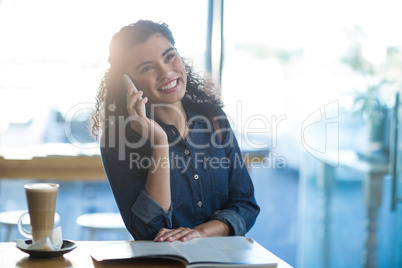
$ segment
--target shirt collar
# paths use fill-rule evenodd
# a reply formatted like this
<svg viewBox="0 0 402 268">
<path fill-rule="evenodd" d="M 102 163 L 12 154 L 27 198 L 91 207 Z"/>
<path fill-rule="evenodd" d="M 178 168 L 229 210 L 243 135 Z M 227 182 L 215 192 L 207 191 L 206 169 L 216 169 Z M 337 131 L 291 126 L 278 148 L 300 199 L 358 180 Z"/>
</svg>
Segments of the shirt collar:
<svg viewBox="0 0 402 268">
<path fill-rule="evenodd" d="M 188 101 L 183 101 L 182 99 L 182 103 L 187 116 L 187 121 L 191 123 L 197 122 L 201 123 L 206 124 L 205 115 L 200 113 L 197 113 L 195 109 L 193 108 L 194 104 Z M 162 126 L 170 126 L 172 125 L 168 124 L 161 119 L 157 116 L 155 114 L 155 121 Z"/>
</svg>

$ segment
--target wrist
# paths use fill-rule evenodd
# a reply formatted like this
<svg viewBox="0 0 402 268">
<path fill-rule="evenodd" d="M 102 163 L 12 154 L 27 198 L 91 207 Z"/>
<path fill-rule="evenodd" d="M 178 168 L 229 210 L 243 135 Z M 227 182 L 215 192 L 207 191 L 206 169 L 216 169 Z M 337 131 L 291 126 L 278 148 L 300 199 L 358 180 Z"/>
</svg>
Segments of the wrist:
<svg viewBox="0 0 402 268">
<path fill-rule="evenodd" d="M 200 237 L 207 237 L 206 232 L 204 227 L 200 226 L 197 226 L 192 229 L 196 231 L 199 233 Z"/>
<path fill-rule="evenodd" d="M 166 133 L 163 133 L 163 135 L 160 135 L 156 137 L 151 137 L 150 142 L 152 147 L 155 148 L 167 148 L 168 146 L 168 139 Z"/>
<path fill-rule="evenodd" d="M 202 237 L 223 236 L 227 236 L 231 235 L 231 230 L 229 226 L 221 221 L 217 220 L 212 220 L 210 221 L 205 223 L 197 226 L 193 228 L 195 230 L 199 232 L 199 233 Z"/>
</svg>

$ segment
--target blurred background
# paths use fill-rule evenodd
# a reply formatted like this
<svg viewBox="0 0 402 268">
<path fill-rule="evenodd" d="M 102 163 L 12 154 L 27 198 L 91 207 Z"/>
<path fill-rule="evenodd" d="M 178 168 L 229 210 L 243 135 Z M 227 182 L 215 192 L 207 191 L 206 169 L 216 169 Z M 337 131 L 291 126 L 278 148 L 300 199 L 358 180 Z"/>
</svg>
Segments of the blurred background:
<svg viewBox="0 0 402 268">
<path fill-rule="evenodd" d="M 262 161 L 252 162 L 250 168 L 261 213 L 254 227 L 246 236 L 252 238 L 294 267 L 402 267 L 402 210 L 400 202 L 402 193 L 398 136 L 398 93 L 401 89 L 402 76 L 402 18 L 400 14 L 402 3 L 396 0 L 370 1 L 355 0 L 347 1 L 289 0 L 281 1 L 259 0 L 196 0 L 146 1 L 124 0 L 0 0 L 0 153 L 1 159 L 29 159 L 36 156 L 75 155 L 97 156 L 99 152 L 95 139 L 88 132 L 88 122 L 100 81 L 108 65 L 108 46 L 113 35 L 123 26 L 144 18 L 167 22 L 176 38 L 176 46 L 181 56 L 191 59 L 201 72 L 210 73 L 221 89 L 221 95 L 245 156 L 263 155 Z M 64 238 L 76 240 L 87 240 L 92 237 L 75 221 L 81 214 L 118 211 L 108 183 L 104 180 L 61 180 L 57 206 Z M 26 209 L 23 185 L 34 180 L 28 176 L 19 179 L 0 176 L 0 212 Z M 127 239 L 126 233 L 116 232 L 97 232 L 95 240 Z M 7 241 L 7 228 L 0 224 L 0 241 Z M 18 230 L 12 229 L 12 240 L 19 237 Z"/>
</svg>

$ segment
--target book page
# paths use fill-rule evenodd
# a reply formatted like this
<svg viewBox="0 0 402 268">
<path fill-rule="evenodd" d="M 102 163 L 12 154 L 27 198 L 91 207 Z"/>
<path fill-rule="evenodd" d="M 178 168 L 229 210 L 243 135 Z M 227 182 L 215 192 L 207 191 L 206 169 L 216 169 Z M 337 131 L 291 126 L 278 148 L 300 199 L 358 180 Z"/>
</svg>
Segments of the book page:
<svg viewBox="0 0 402 268">
<path fill-rule="evenodd" d="M 210 237 L 193 239 L 185 242 L 177 241 L 173 242 L 131 241 L 105 242 L 91 250 L 91 255 L 96 261 L 119 259 L 142 258 L 167 258 L 189 263 L 188 267 L 252 267 L 262 267 L 273 267 L 277 265 L 277 257 L 261 246 L 256 243 L 252 243 L 242 236 L 235 237 Z"/>
<path fill-rule="evenodd" d="M 125 259 L 145 257 L 152 257 L 175 256 L 180 257 L 180 253 L 168 242 L 139 241 L 138 242 L 120 241 L 118 242 L 113 242 L 105 243 L 95 248 L 91 251 L 91 256 L 98 261 L 116 259 Z"/>
<path fill-rule="evenodd" d="M 268 266 L 276 266 L 276 260 L 273 254 L 268 251 L 260 245 L 251 243 L 244 237 L 236 237 L 218 237 L 198 238 L 186 242 L 176 241 L 172 243 L 190 263 L 228 263 L 241 265 L 242 264 L 256 265 L 261 264 Z"/>
</svg>

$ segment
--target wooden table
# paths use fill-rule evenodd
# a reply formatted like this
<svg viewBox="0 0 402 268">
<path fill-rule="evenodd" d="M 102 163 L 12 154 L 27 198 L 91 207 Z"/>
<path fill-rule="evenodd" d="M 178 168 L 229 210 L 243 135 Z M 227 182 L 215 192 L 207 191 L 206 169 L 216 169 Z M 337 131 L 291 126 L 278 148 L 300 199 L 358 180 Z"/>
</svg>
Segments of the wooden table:
<svg viewBox="0 0 402 268">
<path fill-rule="evenodd" d="M 77 248 L 71 252 L 66 254 L 62 257 L 50 259 L 34 259 L 29 257 L 29 255 L 19 250 L 14 242 L 10 242 L 0 243 L 0 267 L 4 268 L 13 267 L 39 268 L 50 267 L 70 267 L 77 268 L 75 267 L 85 268 L 108 267 L 113 267 L 117 268 L 122 267 L 168 267 L 172 268 L 181 267 L 186 267 L 181 263 L 176 261 L 170 260 L 145 259 L 139 260 L 126 260 L 107 262 L 108 261 L 98 262 L 91 258 L 90 253 L 90 249 L 106 242 L 92 241 L 76 241 Z M 277 268 L 291 268 L 288 264 L 274 255 L 273 257 L 275 258 L 278 264 Z"/>
<path fill-rule="evenodd" d="M 83 180 L 87 181 L 106 180 L 106 176 L 102 164 L 100 156 L 88 156 L 79 155 L 75 156 L 57 156 L 35 157 L 28 159 L 6 159 L 0 156 L 0 178 L 25 179 L 56 180 Z"/>
</svg>

